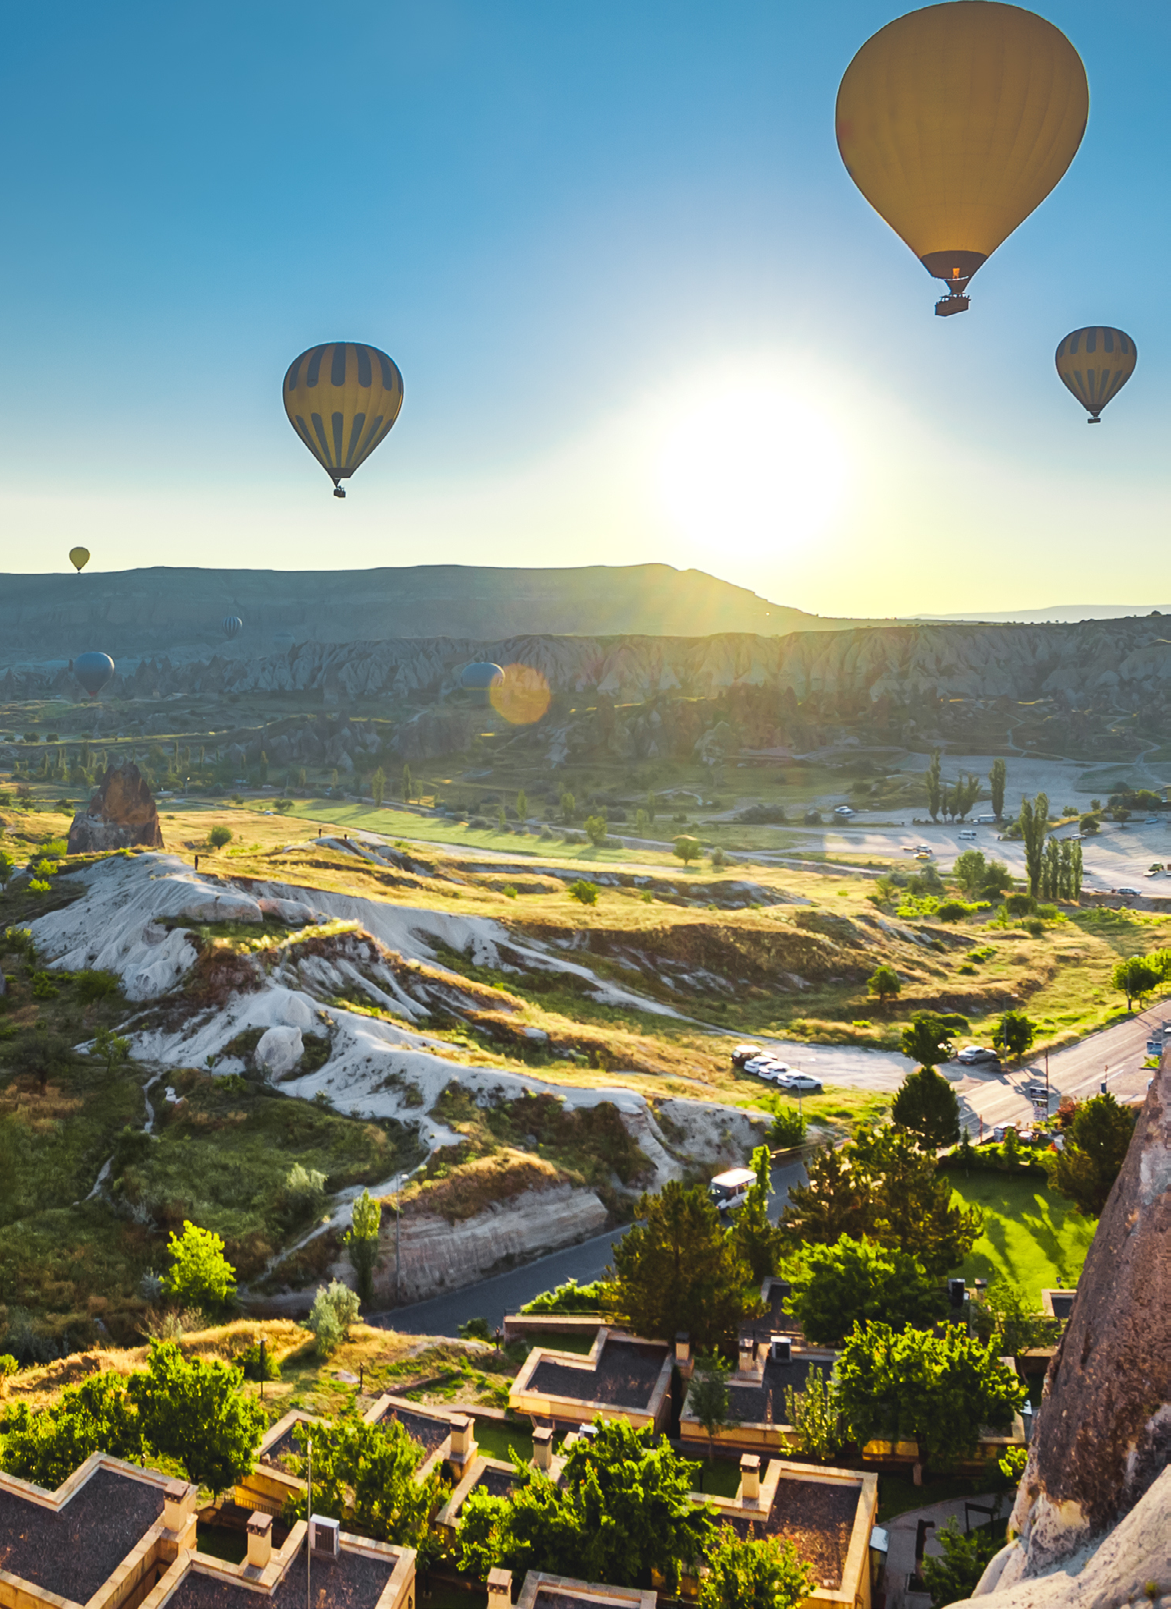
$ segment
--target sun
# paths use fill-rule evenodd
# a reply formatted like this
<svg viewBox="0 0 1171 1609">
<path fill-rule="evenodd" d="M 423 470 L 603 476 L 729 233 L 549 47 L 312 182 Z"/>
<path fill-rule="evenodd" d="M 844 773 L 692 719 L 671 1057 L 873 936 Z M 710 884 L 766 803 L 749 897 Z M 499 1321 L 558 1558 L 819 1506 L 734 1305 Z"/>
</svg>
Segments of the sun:
<svg viewBox="0 0 1171 1609">
<path fill-rule="evenodd" d="M 740 550 L 765 553 L 817 534 L 839 509 L 849 477 L 849 459 L 837 430 L 816 406 L 769 380 L 729 382 L 706 391 L 701 400 L 677 413 L 664 430 L 657 462 L 657 499 L 668 520 L 682 533 L 697 541 L 730 543 Z"/>
</svg>

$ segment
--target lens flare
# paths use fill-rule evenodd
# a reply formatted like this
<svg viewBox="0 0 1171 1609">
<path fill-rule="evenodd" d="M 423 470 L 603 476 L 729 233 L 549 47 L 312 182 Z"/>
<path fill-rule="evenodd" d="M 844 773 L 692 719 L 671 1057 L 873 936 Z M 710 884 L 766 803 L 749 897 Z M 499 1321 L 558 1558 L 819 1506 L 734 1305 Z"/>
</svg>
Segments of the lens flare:
<svg viewBox="0 0 1171 1609">
<path fill-rule="evenodd" d="M 551 692 L 545 677 L 535 668 L 518 663 L 513 663 L 503 667 L 503 679 L 489 688 L 489 696 L 493 709 L 504 719 L 514 725 L 534 724 L 544 716 L 550 704 Z"/>
</svg>

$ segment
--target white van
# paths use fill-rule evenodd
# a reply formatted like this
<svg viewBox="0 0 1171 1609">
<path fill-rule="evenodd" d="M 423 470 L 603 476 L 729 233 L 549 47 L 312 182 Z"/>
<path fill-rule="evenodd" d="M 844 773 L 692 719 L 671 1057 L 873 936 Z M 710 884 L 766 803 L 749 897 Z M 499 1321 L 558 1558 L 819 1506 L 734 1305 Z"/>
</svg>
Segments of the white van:
<svg viewBox="0 0 1171 1609">
<path fill-rule="evenodd" d="M 973 830 L 967 829 L 959 831 L 958 836 L 961 839 L 976 841 L 977 837 L 977 833 Z"/>
<path fill-rule="evenodd" d="M 709 1185 L 709 1196 L 719 1211 L 724 1212 L 743 1206 L 747 1199 L 748 1192 L 756 1180 L 755 1172 L 748 1168 L 731 1169 L 712 1178 Z"/>
</svg>

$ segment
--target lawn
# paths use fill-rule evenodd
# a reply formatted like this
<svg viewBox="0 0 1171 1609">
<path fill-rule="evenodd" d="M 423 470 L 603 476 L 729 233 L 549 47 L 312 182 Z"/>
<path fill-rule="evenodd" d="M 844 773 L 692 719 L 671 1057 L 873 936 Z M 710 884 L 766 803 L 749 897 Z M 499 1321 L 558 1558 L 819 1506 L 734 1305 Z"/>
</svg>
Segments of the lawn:
<svg viewBox="0 0 1171 1609">
<path fill-rule="evenodd" d="M 1013 1178 L 1005 1174 L 974 1172 L 967 1176 L 950 1171 L 954 1204 L 979 1205 L 985 1213 L 985 1231 L 958 1272 L 968 1279 L 1006 1277 L 1023 1288 L 1040 1309 L 1040 1293 L 1043 1288 L 1070 1288 L 1078 1279 L 1097 1226 L 1096 1221 L 1080 1216 L 1062 1196 L 1049 1192 L 1042 1180 L 1032 1176 Z"/>
</svg>

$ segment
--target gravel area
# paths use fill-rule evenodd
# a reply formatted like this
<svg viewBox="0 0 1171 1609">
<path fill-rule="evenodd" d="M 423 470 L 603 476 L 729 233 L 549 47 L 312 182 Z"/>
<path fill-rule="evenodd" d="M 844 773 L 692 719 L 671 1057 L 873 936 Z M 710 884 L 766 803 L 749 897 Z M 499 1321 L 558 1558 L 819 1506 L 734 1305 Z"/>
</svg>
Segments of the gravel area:
<svg viewBox="0 0 1171 1609">
<path fill-rule="evenodd" d="M 835 1592 L 841 1584 L 859 1499 L 858 1487 L 809 1481 L 781 1479 L 776 1497 L 764 1526 L 764 1535 L 792 1541 L 796 1550 L 810 1565 L 819 1585 Z M 743 1518 L 729 1521 L 743 1538 L 756 1523 Z"/>
<path fill-rule="evenodd" d="M 811 1364 L 806 1359 L 794 1358 L 788 1364 L 769 1361 L 765 1366 L 762 1384 L 758 1386 L 734 1385 L 730 1387 L 731 1411 L 735 1419 L 742 1423 L 784 1424 L 788 1422 L 785 1407 L 785 1390 L 790 1387 L 797 1391 L 804 1389 Z M 818 1364 L 828 1374 L 828 1364 Z"/>
<path fill-rule="evenodd" d="M 101 1468 L 68 1501 L 58 1514 L 6 1492 L 0 1492 L 0 1569 L 77 1604 L 85 1604 L 127 1556 L 163 1512 L 162 1488 Z"/>
<path fill-rule="evenodd" d="M 396 1419 L 412 1438 L 422 1444 L 428 1454 L 436 1450 L 451 1433 L 451 1424 L 446 1420 L 414 1412 L 392 1405 L 377 1423 L 387 1426 Z"/>
<path fill-rule="evenodd" d="M 224 1581 L 192 1568 L 167 1602 L 167 1609 L 244 1609 L 262 1603 L 266 1609 L 306 1609 L 306 1552 L 303 1545 L 270 1597 L 258 1594 L 244 1582 Z M 337 1562 L 314 1559 L 311 1578 L 312 1602 L 316 1609 L 373 1609 L 393 1571 L 393 1561 L 375 1559 L 343 1550 Z"/>
<path fill-rule="evenodd" d="M 597 1402 L 644 1410 L 649 1402 L 667 1354 L 667 1347 L 648 1344 L 644 1345 L 608 1338 L 595 1367 L 588 1370 L 546 1360 L 539 1364 L 530 1380 L 529 1389 L 540 1394 L 583 1402 Z"/>
</svg>

